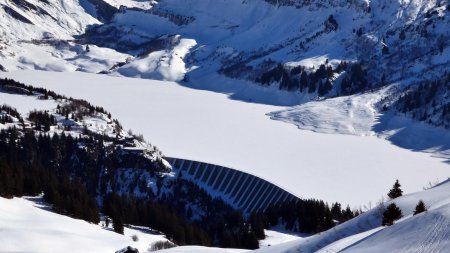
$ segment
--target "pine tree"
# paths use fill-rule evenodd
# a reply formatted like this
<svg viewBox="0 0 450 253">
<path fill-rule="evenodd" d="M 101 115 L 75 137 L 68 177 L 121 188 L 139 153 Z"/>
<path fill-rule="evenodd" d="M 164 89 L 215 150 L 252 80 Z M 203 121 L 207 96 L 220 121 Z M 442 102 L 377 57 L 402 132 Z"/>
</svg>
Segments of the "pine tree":
<svg viewBox="0 0 450 253">
<path fill-rule="evenodd" d="M 108 217 L 106 217 L 105 220 L 105 227 L 108 228 L 109 226 L 110 221 Z"/>
<path fill-rule="evenodd" d="M 303 90 L 307 88 L 308 86 L 308 76 L 306 72 L 307 71 L 302 71 L 300 78 L 300 91 L 303 92 Z"/>
<path fill-rule="evenodd" d="M 253 232 L 243 232 L 243 234 L 239 236 L 242 242 L 242 247 L 246 248 L 247 249 L 257 249 L 259 248 L 259 244 L 258 240 L 256 236 Z"/>
<path fill-rule="evenodd" d="M 397 179 L 393 186 L 393 188 L 389 191 L 388 196 L 389 198 L 394 199 L 398 197 L 402 196 L 403 191 L 402 191 L 400 187 L 401 187 L 400 183 L 399 183 L 398 179 Z"/>
<path fill-rule="evenodd" d="M 120 234 L 124 234 L 124 225 L 122 219 L 120 217 L 116 217 L 114 218 L 113 219 L 113 228 L 115 232 Z"/>
<path fill-rule="evenodd" d="M 309 83 L 308 89 L 308 93 L 312 93 L 316 91 L 316 82 L 313 80 L 312 79 Z"/>
<path fill-rule="evenodd" d="M 390 226 L 394 224 L 394 222 L 402 217 L 403 217 L 401 209 L 394 203 L 391 203 L 386 209 L 384 213 L 383 214 L 382 226 Z"/>
<path fill-rule="evenodd" d="M 419 201 L 415 208 L 413 215 L 415 215 L 420 213 L 428 211 L 427 210 L 427 208 L 425 204 L 422 200 L 419 200 Z"/>
<path fill-rule="evenodd" d="M 331 214 L 333 219 L 336 220 L 340 221 L 342 217 L 342 215 L 341 204 L 336 202 L 336 203 L 333 204 L 331 210 Z"/>
</svg>

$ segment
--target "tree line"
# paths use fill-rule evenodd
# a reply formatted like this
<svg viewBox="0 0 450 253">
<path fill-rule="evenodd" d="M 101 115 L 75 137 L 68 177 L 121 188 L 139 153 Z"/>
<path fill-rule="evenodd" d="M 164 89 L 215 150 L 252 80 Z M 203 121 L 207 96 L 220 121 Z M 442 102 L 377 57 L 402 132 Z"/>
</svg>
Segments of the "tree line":
<svg viewBox="0 0 450 253">
<path fill-rule="evenodd" d="M 325 64 L 321 64 L 317 69 L 309 70 L 302 66 L 288 67 L 280 63 L 271 69 L 262 73 L 255 81 L 264 85 L 277 84 L 280 90 L 295 91 L 302 93 L 316 93 L 320 96 L 325 96 L 332 90 L 335 83 L 335 74 L 339 74 L 346 71 L 340 82 L 340 89 L 336 89 L 337 94 L 347 95 L 361 92 L 371 87 L 370 86 L 367 80 L 367 73 L 362 64 L 357 62 L 353 63 L 348 63 L 343 61 L 334 68 L 326 62 Z M 265 62 L 267 66 L 274 63 L 269 60 Z"/>
<path fill-rule="evenodd" d="M 55 100 L 66 100 L 69 104 L 71 109 L 73 110 L 81 108 L 86 108 L 90 113 L 97 112 L 102 113 L 110 115 L 104 108 L 99 106 L 95 106 L 85 100 L 81 99 L 77 99 L 59 94 L 53 91 L 48 90 L 44 88 L 32 86 L 33 85 L 27 85 L 23 83 L 18 82 L 12 79 L 4 78 L 0 78 L 0 88 L 5 91 L 11 92 L 17 94 L 25 95 L 29 96 L 34 95 L 40 95 L 40 99 L 48 99 L 52 98 Z"/>
<path fill-rule="evenodd" d="M 322 201 L 313 199 L 308 199 L 306 200 L 301 200 L 293 202 L 287 202 L 276 205 L 269 206 L 263 215 L 266 215 L 269 227 L 272 226 L 276 226 L 280 223 L 284 225 L 285 229 L 292 231 L 306 233 L 318 233 L 329 229 L 333 227 L 337 224 L 353 218 L 360 213 L 357 211 L 352 211 L 349 206 L 343 210 L 340 203 L 335 203 L 330 207 L 328 204 Z"/>
<path fill-rule="evenodd" d="M 114 226 L 114 230 L 119 233 L 123 233 L 123 224 L 130 224 L 144 226 L 163 232 L 170 240 L 180 245 L 199 245 L 212 246 L 211 237 L 201 228 L 190 223 L 185 219 L 177 214 L 172 207 L 148 199 L 138 198 L 131 196 L 121 196 L 111 193 L 104 198 L 102 210 L 105 214 L 112 218 Z"/>
<path fill-rule="evenodd" d="M 411 86 L 398 100 L 395 105 L 398 111 L 410 115 L 413 119 L 425 122 L 432 125 L 446 128 L 450 128 L 450 101 L 446 97 L 450 90 L 450 73 L 447 73 L 440 79 L 429 81 L 423 81 L 416 85 Z"/>
<path fill-rule="evenodd" d="M 21 162 L 15 160 L 5 159 L 4 154 L 0 152 L 0 196 L 7 198 L 25 196 L 35 196 L 44 193 L 44 200 L 51 205 L 52 210 L 58 213 L 70 216 L 71 217 L 85 220 L 94 223 L 99 223 L 99 209 L 95 200 L 87 191 L 83 184 L 77 181 L 73 181 L 66 175 L 57 175 L 53 172 L 47 169 L 30 164 L 26 165 Z"/>
</svg>

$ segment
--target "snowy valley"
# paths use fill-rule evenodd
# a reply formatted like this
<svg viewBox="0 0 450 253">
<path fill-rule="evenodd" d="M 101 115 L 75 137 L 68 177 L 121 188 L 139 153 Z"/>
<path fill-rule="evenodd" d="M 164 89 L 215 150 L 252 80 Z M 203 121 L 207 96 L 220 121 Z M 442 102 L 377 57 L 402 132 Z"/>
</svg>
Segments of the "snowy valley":
<svg viewBox="0 0 450 253">
<path fill-rule="evenodd" d="M 167 0 L 0 0 L 0 236 L 1 252 L 115 252 L 130 245 L 141 252 L 160 250 L 164 252 L 347 252 L 447 252 L 450 247 L 450 4 L 447 0 Z M 386 196 L 395 179 L 400 181 L 403 194 Z M 419 214 L 416 204 L 425 202 Z"/>
</svg>

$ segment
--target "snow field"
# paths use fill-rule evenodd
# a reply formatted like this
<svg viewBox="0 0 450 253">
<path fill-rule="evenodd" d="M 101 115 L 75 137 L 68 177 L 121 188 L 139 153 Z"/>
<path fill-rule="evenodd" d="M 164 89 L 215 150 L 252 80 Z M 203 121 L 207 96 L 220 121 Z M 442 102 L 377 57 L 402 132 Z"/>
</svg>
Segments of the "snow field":
<svg viewBox="0 0 450 253">
<path fill-rule="evenodd" d="M 40 100 L 33 96 L 29 96 L 13 94 L 8 93 L 0 92 L 0 105 L 5 104 L 16 108 L 18 112 L 22 115 L 26 115 L 30 112 L 34 110 L 52 110 L 57 107 L 57 103 L 53 100 Z"/>
<path fill-rule="evenodd" d="M 92 224 L 48 211 L 48 207 L 40 203 L 40 198 L 31 197 L 29 198 L 16 198 L 10 199 L 0 198 L 0 242 L 2 245 L 0 252 L 25 252 L 34 253 L 53 252 L 58 253 L 62 252 L 83 253 L 87 252 L 110 253 L 125 247 L 130 246 L 138 248 L 140 252 L 145 252 L 151 243 L 162 240 L 167 240 L 163 235 L 144 233 L 136 229 L 125 228 L 125 234 L 121 235 L 114 232 L 110 229 L 103 228 L 99 225 Z M 139 240 L 135 242 L 130 236 L 137 235 Z"/>
</svg>

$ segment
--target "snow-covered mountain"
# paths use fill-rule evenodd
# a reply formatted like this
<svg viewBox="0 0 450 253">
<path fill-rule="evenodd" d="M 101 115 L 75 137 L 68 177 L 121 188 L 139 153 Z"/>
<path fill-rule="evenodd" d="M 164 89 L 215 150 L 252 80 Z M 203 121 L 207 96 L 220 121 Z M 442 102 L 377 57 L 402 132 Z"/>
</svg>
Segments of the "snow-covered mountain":
<svg viewBox="0 0 450 253">
<path fill-rule="evenodd" d="M 397 1 L 385 0 L 357 1 L 335 0 L 312 1 L 288 0 L 226 0 L 222 1 L 204 0 L 174 0 L 152 1 L 114 0 L 85 0 L 69 1 L 1 0 L 0 16 L 3 35 L 0 41 L 0 64 L 4 70 L 24 69 L 38 69 L 60 71 L 80 71 L 185 82 L 187 86 L 223 92 L 235 92 L 236 88 L 227 87 L 226 83 L 237 82 L 241 88 L 256 84 L 273 87 L 267 93 L 275 93 L 273 88 L 287 90 L 295 94 L 297 99 L 277 100 L 276 104 L 291 105 L 312 99 L 356 93 L 395 83 L 398 91 L 380 106 L 407 114 L 411 118 L 448 129 L 448 71 L 450 64 L 449 6 L 448 1 L 423 1 L 419 0 Z M 412 106 L 404 106 L 404 102 L 397 99 L 417 90 L 419 86 L 435 85 L 434 81 L 439 81 L 442 87 L 440 92 L 431 94 L 419 102 L 406 102 Z M 418 112 L 414 109 L 414 103 L 421 108 Z"/>
</svg>

